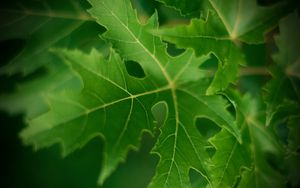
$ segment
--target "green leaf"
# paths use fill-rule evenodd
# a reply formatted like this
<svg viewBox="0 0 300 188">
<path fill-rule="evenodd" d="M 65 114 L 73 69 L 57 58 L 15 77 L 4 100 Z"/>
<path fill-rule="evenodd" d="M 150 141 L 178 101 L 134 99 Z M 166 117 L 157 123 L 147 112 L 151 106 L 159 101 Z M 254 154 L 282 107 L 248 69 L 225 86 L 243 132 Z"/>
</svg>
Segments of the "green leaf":
<svg viewBox="0 0 300 188">
<path fill-rule="evenodd" d="M 0 33 L 0 41 L 18 39 L 25 40 L 25 44 L 22 50 L 11 59 L 8 64 L 0 69 L 0 74 L 10 74 L 8 75 L 19 73 L 26 75 L 33 72 L 38 68 L 48 63 L 47 59 L 49 55 L 48 53 L 48 49 L 64 39 L 84 23 L 91 20 L 90 16 L 86 13 L 82 5 L 83 1 L 63 0 L 65 1 L 57 0 L 44 0 L 38 1 L 30 0 L 12 0 L 12 1 L 1 3 L 0 16 L 1 14 Z"/>
<path fill-rule="evenodd" d="M 194 121 L 195 117 L 205 117 L 210 119 L 222 128 L 226 129 L 240 141 L 240 135 L 233 118 L 226 109 L 227 105 L 225 100 L 218 96 L 206 96 L 205 91 L 207 87 L 205 76 L 207 72 L 197 68 L 209 58 L 205 56 L 197 57 L 189 50 L 177 57 L 168 56 L 164 45 L 159 38 L 147 32 L 148 29 L 153 29 L 157 27 L 156 14 L 151 18 L 146 25 L 141 25 L 138 21 L 136 15 L 129 2 L 118 0 L 106 0 L 102 1 L 90 0 L 93 7 L 90 11 L 101 25 L 106 26 L 107 32 L 101 36 L 107 39 L 126 61 L 131 60 L 139 63 L 146 74 L 146 78 L 135 78 L 127 74 L 125 66 L 118 54 L 112 51 L 108 60 L 94 50 L 89 54 L 85 54 L 79 51 L 57 51 L 67 63 L 71 64 L 72 68 L 81 76 L 84 86 L 82 92 L 67 91 L 60 94 L 55 93 L 48 96 L 50 108 L 49 112 L 30 121 L 30 126 L 23 131 L 21 135 L 24 141 L 29 144 L 34 144 L 36 148 L 46 147 L 56 142 L 61 142 L 63 147 L 63 154 L 65 155 L 82 146 L 92 138 L 98 136 L 102 136 L 106 143 L 102 172 L 99 180 L 101 184 L 112 172 L 120 161 L 124 160 L 129 148 L 138 148 L 142 132 L 146 131 L 151 132 L 155 129 L 154 118 L 151 114 L 151 110 L 154 105 L 162 101 L 166 104 L 168 113 L 165 122 L 160 128 L 160 134 L 153 150 L 161 158 L 157 168 L 157 172 L 149 187 L 190 187 L 189 176 L 190 168 L 196 169 L 211 185 L 211 177 L 208 171 L 207 163 L 210 159 L 204 148 L 207 144 L 207 140 L 198 132 Z"/>
<path fill-rule="evenodd" d="M 285 186 L 286 178 L 281 173 L 279 166 L 280 162 L 283 158 L 282 152 L 283 150 L 277 139 L 269 126 L 267 129 L 264 124 L 260 123 L 263 122 L 253 119 L 248 120 L 249 137 L 251 141 L 248 146 L 251 150 L 251 155 L 253 163 L 251 170 L 246 170 L 246 172 L 242 174 L 241 182 L 239 187 L 254 187 L 258 188 L 263 187 L 276 187 L 280 188 Z"/>
<path fill-rule="evenodd" d="M 45 95 L 50 92 L 70 89 L 75 90 L 80 90 L 82 86 L 79 78 L 72 72 L 71 72 L 69 67 L 68 67 L 56 58 L 52 56 L 49 56 L 51 63 L 45 67 L 46 73 L 45 75 L 40 76 L 36 79 L 21 83 L 18 84 L 13 92 L 0 95 L 0 108 L 5 110 L 12 114 L 24 114 L 24 119 L 27 120 L 31 119 L 46 112 L 48 107 L 45 99 Z"/>
<path fill-rule="evenodd" d="M 239 143 L 226 131 L 222 131 L 210 140 L 216 149 L 216 152 L 212 159 L 211 172 L 215 178 L 215 187 L 222 187 L 226 186 L 246 188 L 251 187 L 259 188 L 262 187 L 283 187 L 286 180 L 277 165 L 283 160 L 283 148 L 270 127 L 266 128 L 263 123 L 264 119 L 260 117 L 262 115 L 260 110 L 262 110 L 261 103 L 248 95 L 241 96 L 236 92 L 230 91 L 225 95 L 235 107 L 237 119 L 237 124 L 241 126 L 241 131 L 243 143 Z"/>
<path fill-rule="evenodd" d="M 66 62 L 71 63 L 74 70 L 78 72 L 82 78 L 85 87 L 81 93 L 71 92 L 67 91 L 61 94 L 52 94 L 48 98 L 51 109 L 49 112 L 31 121 L 29 128 L 22 132 L 22 136 L 27 143 L 35 143 L 38 148 L 46 146 L 58 141 L 61 141 L 63 145 L 63 155 L 66 155 L 87 142 L 92 138 L 103 134 L 105 137 L 107 152 L 103 166 L 102 174 L 101 178 L 106 178 L 115 167 L 117 163 L 125 157 L 124 155 L 130 144 L 135 145 L 139 142 L 139 136 L 143 128 L 150 128 L 150 111 L 143 106 L 152 105 L 156 95 L 147 98 L 148 93 L 144 93 L 145 99 L 142 93 L 139 99 L 135 96 L 128 95 L 130 91 L 140 93 L 148 88 L 141 85 L 141 81 L 134 79 L 125 74 L 126 70 L 122 62 L 117 54 L 112 53 L 108 62 L 94 49 L 89 56 L 79 51 L 65 51 L 59 52 Z M 153 83 L 145 80 L 144 84 L 150 89 L 154 87 Z M 146 100 L 141 104 L 140 100 Z"/>
<path fill-rule="evenodd" d="M 233 187 L 237 179 L 240 175 L 243 169 L 247 167 L 250 168 L 249 164 L 251 164 L 251 160 L 248 149 L 245 145 L 245 143 L 241 144 L 231 135 L 225 130 L 223 130 L 210 140 L 210 141 L 216 150 L 216 152 L 212 159 L 210 167 L 210 172 L 213 178 L 213 187 L 229 187 L 227 186 Z M 242 131 L 245 132 L 245 124 L 244 122 Z M 243 138 L 243 143 L 245 140 Z"/>
<path fill-rule="evenodd" d="M 129 147 L 138 147 L 140 135 L 143 131 L 152 131 L 154 119 L 151 115 L 151 109 L 154 104 L 160 101 L 165 101 L 169 108 L 166 122 L 161 129 L 161 134 L 154 151 L 159 152 L 162 158 L 157 170 L 168 170 L 169 174 L 162 179 L 166 185 L 173 183 L 170 178 L 184 178 L 186 182 L 180 182 L 188 185 L 188 174 L 189 166 L 193 166 L 204 173 L 206 167 L 203 163 L 208 159 L 201 146 L 206 142 L 197 131 L 193 121 L 193 117 L 204 116 L 212 119 L 221 126 L 229 130 L 238 137 L 233 119 L 225 109 L 225 103 L 221 98 L 214 96 L 208 97 L 197 94 L 193 89 L 182 86 L 172 93 L 172 89 L 169 85 L 158 87 L 152 76 L 141 80 L 129 76 L 119 56 L 113 52 L 107 61 L 97 52 L 93 50 L 89 56 L 78 51 L 64 51 L 60 52 L 66 61 L 72 64 L 73 69 L 79 73 L 83 80 L 84 88 L 81 93 L 65 92 L 61 95 L 55 94 L 48 97 L 51 108 L 49 112 L 31 121 L 29 127 L 22 132 L 22 137 L 26 143 L 34 144 L 36 148 L 46 147 L 60 140 L 63 144 L 63 154 L 65 155 L 80 147 L 92 138 L 98 135 L 102 135 L 106 142 L 105 159 L 100 179 L 101 184 L 113 170 L 118 163 L 124 159 Z M 180 152 L 190 152 L 190 159 L 181 158 Z M 184 174 L 177 174 L 176 167 L 177 163 L 181 164 L 180 168 Z M 189 52 L 180 58 L 187 59 L 194 56 Z M 197 104 L 191 112 L 185 110 L 190 108 L 191 104 Z M 158 178 L 154 178 L 153 186 L 162 183 L 154 181 Z M 170 165 L 168 169 L 163 169 L 164 165 Z M 216 105 L 221 108 L 215 109 Z M 180 61 L 184 66 L 184 61 Z"/>
<path fill-rule="evenodd" d="M 295 109 L 286 104 L 285 100 L 295 101 L 295 106 L 299 106 L 300 96 L 300 89 L 299 85 L 300 81 L 299 77 L 300 73 L 300 55 L 298 51 L 300 48 L 300 19 L 298 14 L 295 12 L 283 19 L 279 23 L 280 35 L 275 38 L 276 43 L 278 47 L 278 53 L 273 55 L 273 59 L 277 65 L 272 66 L 271 73 L 273 78 L 265 87 L 266 92 L 265 95 L 265 101 L 267 105 L 267 125 L 269 125 L 276 114 L 280 113 L 280 111 L 291 111 L 291 109 Z M 296 111 L 292 112 L 289 114 L 300 114 Z M 284 107 L 288 107 L 285 109 Z"/>
<path fill-rule="evenodd" d="M 217 57 L 219 61 L 219 65 L 213 81 L 207 92 L 208 94 L 212 94 L 218 91 L 226 89 L 229 83 L 235 81 L 238 71 L 238 63 L 243 64 L 244 59 L 241 53 L 238 48 L 231 40 L 228 36 L 226 29 L 222 25 L 222 20 L 214 13 L 211 11 L 206 20 L 198 19 L 193 19 L 190 25 L 186 26 L 178 26 L 174 28 L 169 28 L 161 29 L 155 32 L 163 37 L 163 39 L 176 44 L 180 48 L 185 48 L 190 47 L 194 49 L 197 55 L 200 55 L 213 53 Z"/>
</svg>

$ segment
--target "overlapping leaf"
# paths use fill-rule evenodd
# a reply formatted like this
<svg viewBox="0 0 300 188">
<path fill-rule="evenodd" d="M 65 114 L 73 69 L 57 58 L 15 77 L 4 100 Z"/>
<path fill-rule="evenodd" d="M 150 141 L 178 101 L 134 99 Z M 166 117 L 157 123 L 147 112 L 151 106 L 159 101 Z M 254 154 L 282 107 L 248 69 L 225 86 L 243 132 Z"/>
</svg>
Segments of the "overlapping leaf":
<svg viewBox="0 0 300 188">
<path fill-rule="evenodd" d="M 298 116 L 294 116 L 290 117 L 288 121 L 287 126 L 289 130 L 288 139 L 288 146 L 286 150 L 285 161 L 287 176 L 291 186 L 294 187 L 298 187 L 300 184 L 300 180 L 298 179 L 300 166 L 300 155 L 299 151 L 300 147 L 300 141 L 299 137 L 300 131 L 299 125 L 300 117 L 298 114 Z"/>
<path fill-rule="evenodd" d="M 212 53 L 216 55 L 216 56 L 220 62 L 216 75 L 212 84 L 208 91 L 209 94 L 213 93 L 216 91 L 225 89 L 229 83 L 235 80 L 238 70 L 238 64 L 244 62 L 243 57 L 241 53 L 235 44 L 231 40 L 226 30 L 223 25 L 222 21 L 217 14 L 211 12 L 208 16 L 206 21 L 201 19 L 193 20 L 192 21 L 191 25 L 185 26 L 178 26 L 174 28 L 169 28 L 161 29 L 157 32 L 167 41 L 175 43 L 178 47 L 183 48 L 190 47 L 194 49 L 197 55 L 200 55 Z"/>
<path fill-rule="evenodd" d="M 266 113 L 267 117 L 266 121 L 268 126 L 269 125 L 273 127 L 283 126 L 289 131 L 285 136 L 285 145 L 286 147 L 284 164 L 290 186 L 296 187 L 300 185 L 297 177 L 299 173 L 300 160 L 299 159 L 299 109 L 300 111 L 299 104 L 300 100 L 299 89 L 299 66 L 300 58 L 299 53 L 300 45 L 300 20 L 298 12 L 294 12 L 279 22 L 279 26 L 280 34 L 274 38 L 278 48 L 278 52 L 272 57 L 276 64 L 271 68 L 272 79 L 265 87 L 266 90 L 265 101 L 267 105 Z"/>
<path fill-rule="evenodd" d="M 28 54 L 27 63 L 23 64 L 19 60 L 20 64 L 16 62 L 8 65 L 7 67 L 1 67 L 1 70 L 7 73 L 6 68 L 17 66 L 15 70 L 18 72 L 23 70 L 20 69 L 26 68 L 30 73 L 29 69 L 35 71 L 24 77 L 25 79 L 13 85 L 14 91 L 1 91 L 0 98 L 0 108 L 7 111 L 12 114 L 22 113 L 25 115 L 24 118 L 26 120 L 30 119 L 46 111 L 47 107 L 46 103 L 44 100 L 44 94 L 52 91 L 65 90 L 72 88 L 80 88 L 80 81 L 70 70 L 63 62 L 52 53 L 50 47 L 46 47 L 36 54 L 33 52 Z M 107 55 L 107 44 L 97 36 L 103 29 L 96 23 L 89 21 L 83 23 L 62 39 L 61 39 L 51 46 L 60 47 L 72 49 L 76 48 L 88 52 L 93 48 L 97 48 L 105 55 Z M 11 37 L 13 38 L 19 36 L 11 32 Z M 34 45 L 37 50 L 40 44 L 36 43 Z M 67 24 L 60 28 L 63 30 L 69 25 Z M 32 79 L 27 79 L 33 76 L 31 75 L 39 75 Z M 23 55 L 17 55 L 17 60 L 20 56 L 23 60 Z M 36 37 L 36 33 L 32 35 Z M 24 50 L 28 49 L 26 46 Z M 35 69 L 39 67 L 36 71 Z M 45 32 L 49 31 L 42 31 Z"/>
<path fill-rule="evenodd" d="M 286 18 L 279 22 L 280 35 L 275 38 L 275 40 L 279 50 L 279 52 L 273 56 L 276 66 L 272 67 L 271 73 L 273 78 L 267 85 L 265 89 L 267 92 L 265 96 L 265 100 L 267 104 L 267 124 L 269 125 L 272 120 L 276 114 L 280 111 L 282 112 L 288 110 L 286 117 L 290 114 L 299 113 L 295 110 L 298 108 L 300 99 L 300 90 L 299 85 L 300 81 L 299 77 L 300 73 L 299 69 L 300 65 L 300 56 L 299 52 L 300 46 L 300 22 L 299 15 L 295 12 Z M 293 106 L 287 104 L 286 99 L 291 101 L 287 103 L 294 103 Z"/>
<path fill-rule="evenodd" d="M 227 96 L 235 106 L 237 117 L 237 122 L 241 127 L 241 131 L 243 143 L 238 143 L 227 131 L 223 130 L 211 139 L 210 138 L 211 143 L 216 147 L 216 152 L 212 159 L 210 171 L 214 178 L 213 187 L 239 187 L 243 188 L 254 187 L 283 187 L 286 180 L 284 176 L 282 176 L 276 162 L 284 159 L 282 154 L 283 148 L 276 138 L 270 127 L 268 128 L 264 127 L 263 120 L 260 116 L 262 115 L 260 112 L 261 104 L 256 100 L 247 95 L 241 97 L 237 94 L 232 92 Z"/>
<path fill-rule="evenodd" d="M 24 113 L 24 120 L 31 119 L 47 110 L 47 106 L 44 98 L 44 94 L 54 91 L 57 91 L 71 89 L 80 88 L 80 81 L 61 60 L 51 53 L 49 48 L 43 50 L 41 60 L 34 55 L 31 57 L 35 59 L 40 69 L 33 73 L 39 75 L 34 79 L 27 79 L 26 81 L 22 81 L 13 86 L 14 90 L 9 92 L 7 91 L 1 91 L 0 98 L 0 108 L 7 111 L 12 114 Z M 92 47 L 97 47 L 103 54 L 107 54 L 107 44 L 98 37 L 99 33 L 99 26 L 95 23 L 87 22 L 85 23 L 59 42 L 56 46 L 62 46 L 70 48 L 78 48 L 86 52 L 90 51 Z M 33 76 L 30 73 L 28 77 Z M 47 63 L 46 66 L 42 64 Z"/>
<path fill-rule="evenodd" d="M 230 83 L 234 82 L 238 73 L 238 65 L 244 63 L 243 57 L 240 52 L 239 47 L 241 42 L 250 43 L 262 43 L 264 40 L 264 33 L 274 27 L 281 15 L 282 6 L 278 5 L 270 7 L 260 7 L 257 5 L 255 0 L 246 0 L 224 1 L 210 0 L 208 5 L 204 10 L 212 9 L 214 13 L 210 12 L 204 21 L 203 18 L 197 19 L 193 19 L 189 25 L 185 26 L 179 26 L 161 29 L 156 33 L 162 36 L 164 40 L 175 44 L 180 48 L 193 48 L 197 54 L 203 54 L 212 53 L 216 55 L 220 62 L 213 81 L 207 92 L 209 95 L 220 90 L 224 90 Z M 168 0 L 164 3 L 170 3 Z"/>
</svg>

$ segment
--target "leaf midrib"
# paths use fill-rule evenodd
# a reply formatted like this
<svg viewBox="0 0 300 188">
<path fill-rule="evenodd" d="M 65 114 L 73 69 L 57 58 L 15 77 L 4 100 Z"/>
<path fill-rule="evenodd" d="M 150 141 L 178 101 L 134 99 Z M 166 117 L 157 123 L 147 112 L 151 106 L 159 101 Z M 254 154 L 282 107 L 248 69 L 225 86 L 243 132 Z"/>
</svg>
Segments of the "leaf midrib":
<svg viewBox="0 0 300 188">
<path fill-rule="evenodd" d="M 238 142 L 235 138 L 234 145 L 234 147 L 233 145 L 231 152 L 230 150 L 230 154 L 226 161 L 226 164 L 223 170 L 222 169 L 222 174 L 220 180 L 219 178 L 218 185 L 216 186 L 220 186 L 220 185 L 223 180 L 225 176 L 225 173 L 228 168 L 229 164 L 232 159 L 234 151 L 235 153 L 237 148 L 237 147 L 239 143 Z M 241 132 L 245 130 L 246 126 L 246 122 L 244 121 L 241 127 Z"/>
<path fill-rule="evenodd" d="M 156 64 L 160 69 L 166 80 L 167 80 L 168 84 L 167 88 L 171 90 L 172 97 L 173 101 L 175 116 L 175 118 L 176 126 L 174 135 L 175 134 L 174 139 L 175 137 L 173 148 L 172 158 L 172 162 L 169 169 L 168 174 L 168 176 L 165 182 L 164 187 L 165 187 L 168 181 L 169 175 L 175 161 L 174 161 L 176 153 L 177 141 L 177 137 L 179 124 L 178 105 L 176 93 L 176 86 L 174 82 L 169 75 L 166 70 L 162 65 L 160 61 L 156 58 L 156 56 L 149 51 L 134 34 L 121 20 L 117 15 L 102 2 L 102 4 L 111 14 L 125 29 L 132 37 L 136 42 L 151 58 Z"/>
</svg>

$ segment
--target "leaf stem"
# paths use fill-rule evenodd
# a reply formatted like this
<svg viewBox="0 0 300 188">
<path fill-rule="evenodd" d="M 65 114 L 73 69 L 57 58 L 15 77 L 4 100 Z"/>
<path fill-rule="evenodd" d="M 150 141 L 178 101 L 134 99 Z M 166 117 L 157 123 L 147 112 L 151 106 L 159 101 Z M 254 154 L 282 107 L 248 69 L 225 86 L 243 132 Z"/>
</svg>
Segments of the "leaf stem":
<svg viewBox="0 0 300 188">
<path fill-rule="evenodd" d="M 240 77 L 245 76 L 269 76 L 271 75 L 269 71 L 264 67 L 244 67 L 239 69 L 239 75 Z"/>
</svg>

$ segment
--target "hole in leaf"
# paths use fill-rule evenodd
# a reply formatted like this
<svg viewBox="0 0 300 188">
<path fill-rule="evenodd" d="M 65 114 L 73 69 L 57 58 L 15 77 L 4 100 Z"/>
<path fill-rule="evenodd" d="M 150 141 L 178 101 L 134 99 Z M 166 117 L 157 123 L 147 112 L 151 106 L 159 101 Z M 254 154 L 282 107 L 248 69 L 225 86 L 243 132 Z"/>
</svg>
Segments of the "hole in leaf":
<svg viewBox="0 0 300 188">
<path fill-rule="evenodd" d="M 241 180 L 241 175 L 238 176 L 238 178 L 237 176 L 233 185 L 232 188 L 237 188 Z"/>
<path fill-rule="evenodd" d="M 213 136 L 221 130 L 221 128 L 215 124 L 216 123 L 207 118 L 198 117 L 196 120 L 196 126 L 199 131 L 201 135 L 207 138 L 209 138 Z"/>
<path fill-rule="evenodd" d="M 134 77 L 139 78 L 144 78 L 145 76 L 144 70 L 142 68 L 140 64 L 134 61 L 125 61 L 126 71 L 127 69 L 128 74 Z"/>
<path fill-rule="evenodd" d="M 208 146 L 206 149 L 207 152 L 211 159 L 213 157 L 216 152 L 216 151 L 215 147 L 211 146 Z"/>
<path fill-rule="evenodd" d="M 286 122 L 282 123 L 278 123 L 275 127 L 275 131 L 279 139 L 283 144 L 287 145 L 288 143 L 288 136 L 289 130 L 287 126 L 286 127 Z"/>
<path fill-rule="evenodd" d="M 157 103 L 156 103 L 151 109 L 153 115 L 155 119 L 156 127 L 157 128 L 161 127 L 165 122 L 167 118 L 168 114 L 168 107 L 166 102 L 165 101 L 161 101 Z"/>
<path fill-rule="evenodd" d="M 236 110 L 234 106 L 230 100 L 226 95 L 222 95 L 221 93 L 221 95 L 224 99 L 228 101 L 227 104 L 226 108 L 229 113 L 236 119 Z"/>
<path fill-rule="evenodd" d="M 167 52 L 169 55 L 174 57 L 179 55 L 185 52 L 185 49 L 181 49 L 176 47 L 177 46 L 171 43 L 166 42 L 167 44 Z"/>
<path fill-rule="evenodd" d="M 1 53 L 0 60 L 1 65 L 0 66 L 2 66 L 6 64 L 18 54 L 24 47 L 26 43 L 24 39 L 8 39 L 10 40 L 5 40 L 0 42 L 0 49 Z"/>
<path fill-rule="evenodd" d="M 135 9 L 139 10 L 141 10 L 137 12 L 139 17 L 141 17 L 142 16 L 138 14 L 143 14 L 144 17 L 149 17 L 154 14 L 154 13 L 157 9 L 159 7 L 160 3 L 156 1 L 142 0 L 131 0 L 132 4 L 132 5 Z M 158 13 L 160 13 L 159 10 Z"/>
<path fill-rule="evenodd" d="M 201 69 L 208 70 L 212 70 L 216 71 L 217 70 L 219 61 L 217 57 L 212 53 L 210 54 L 210 58 L 204 62 L 198 67 Z"/>
<path fill-rule="evenodd" d="M 193 188 L 206 187 L 207 183 L 208 184 L 206 179 L 197 171 L 196 170 L 191 168 L 189 171 L 189 176 L 191 184 Z"/>
<path fill-rule="evenodd" d="M 278 156 L 273 153 L 269 151 L 265 151 L 267 152 L 264 152 L 264 156 L 267 162 L 274 170 L 282 172 L 283 169 L 282 166 L 279 165 L 282 163 Z"/>
<path fill-rule="evenodd" d="M 234 118 L 236 118 L 236 111 L 234 107 L 230 101 L 229 104 L 227 108 L 227 109 Z"/>
</svg>

